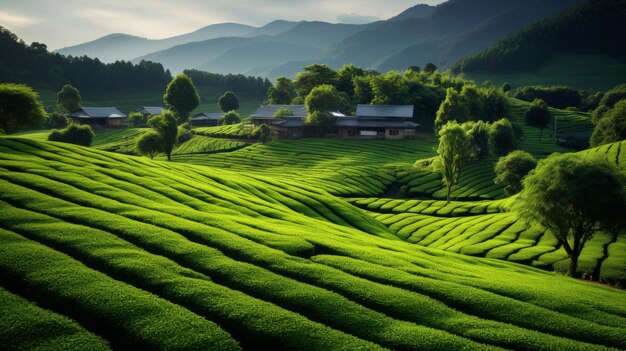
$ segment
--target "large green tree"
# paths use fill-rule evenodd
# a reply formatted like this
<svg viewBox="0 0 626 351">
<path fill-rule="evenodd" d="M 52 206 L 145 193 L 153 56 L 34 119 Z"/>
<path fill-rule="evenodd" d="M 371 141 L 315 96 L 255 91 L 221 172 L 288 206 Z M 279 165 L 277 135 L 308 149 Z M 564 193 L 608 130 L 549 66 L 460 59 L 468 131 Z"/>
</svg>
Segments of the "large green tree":
<svg viewBox="0 0 626 351">
<path fill-rule="evenodd" d="M 594 129 L 590 142 L 591 146 L 596 146 L 619 141 L 626 139 L 626 99 L 615 104 L 613 108 L 606 111 L 599 119 Z"/>
<path fill-rule="evenodd" d="M 326 84 L 336 86 L 338 79 L 338 73 L 327 65 L 323 64 L 313 64 L 303 68 L 303 71 L 296 74 L 295 86 L 297 94 L 300 99 L 304 100 L 315 87 Z"/>
<path fill-rule="evenodd" d="M 547 105 L 543 100 L 539 99 L 535 99 L 531 104 L 526 112 L 525 117 L 525 121 L 527 125 L 540 129 L 540 140 L 542 137 L 543 129 L 547 127 L 551 119 L 551 114 Z"/>
<path fill-rule="evenodd" d="M 446 98 L 441 104 L 436 114 L 435 125 L 435 130 L 437 131 L 444 125 L 450 121 L 464 122 L 469 119 L 469 110 L 464 100 L 458 92 L 453 88 L 448 88 L 446 92 Z"/>
<path fill-rule="evenodd" d="M 69 113 L 73 112 L 77 110 L 82 106 L 80 104 L 81 100 L 81 96 L 79 90 L 69 84 L 65 84 L 62 88 L 57 94 L 57 105 L 61 111 Z"/>
<path fill-rule="evenodd" d="M 446 186 L 446 194 L 447 203 L 449 203 L 451 198 L 452 187 L 458 183 L 463 168 L 471 156 L 471 144 L 470 139 L 462 126 L 455 121 L 451 121 L 444 125 L 439 132 L 439 145 L 437 151 L 439 156 L 438 163 L 438 167 L 442 173 L 442 178 L 443 182 Z"/>
<path fill-rule="evenodd" d="M 4 84 L 0 84 L 0 131 L 6 134 L 12 134 L 22 128 L 28 128 L 40 126 L 45 122 L 47 115 L 39 99 L 38 94 L 29 87 L 25 85 L 8 83 Z"/>
<path fill-rule="evenodd" d="M 230 91 L 226 91 L 218 100 L 218 104 L 221 110 L 224 112 L 234 111 L 239 109 L 239 100 L 235 93 L 234 93 Z"/>
<path fill-rule="evenodd" d="M 268 88 L 266 104 L 290 104 L 292 100 L 296 97 L 295 86 L 293 81 L 285 77 L 279 77 L 274 85 Z"/>
<path fill-rule="evenodd" d="M 220 125 L 229 125 L 236 124 L 241 122 L 241 118 L 239 114 L 235 111 L 229 111 L 220 117 L 219 122 Z"/>
<path fill-rule="evenodd" d="M 616 233 L 626 228 L 626 194 L 625 190 L 626 182 L 624 174 L 605 160 L 576 154 L 555 154 L 539 162 L 537 167 L 524 179 L 522 191 L 515 208 L 526 221 L 535 221 L 548 228 L 561 244 L 570 259 L 568 275 L 576 276 L 579 257 L 586 243 L 597 230 L 604 230 Z"/>
<path fill-rule="evenodd" d="M 494 168 L 496 177 L 493 181 L 497 184 L 502 184 L 505 186 L 504 190 L 506 194 L 511 195 L 519 193 L 522 189 L 522 180 L 528 173 L 536 167 L 537 163 L 536 159 L 530 154 L 524 151 L 516 150 L 500 158 Z"/>
<path fill-rule="evenodd" d="M 154 130 L 145 133 L 140 136 L 137 140 L 135 150 L 143 155 L 149 156 L 151 159 L 163 150 L 163 141 L 159 133 Z"/>
<path fill-rule="evenodd" d="M 489 144 L 492 153 L 497 156 L 503 156 L 514 150 L 517 146 L 517 138 L 513 126 L 509 120 L 504 118 L 493 123 L 490 128 L 489 135 Z"/>
<path fill-rule="evenodd" d="M 157 115 L 150 117 L 147 124 L 156 131 L 160 137 L 162 142 L 162 149 L 166 154 L 169 162 L 171 159 L 171 155 L 173 148 L 177 141 L 178 131 L 176 118 L 173 113 L 169 111 L 164 111 L 161 115 Z"/>
<path fill-rule="evenodd" d="M 334 86 L 325 84 L 314 88 L 305 99 L 305 104 L 308 112 L 307 119 L 308 124 L 316 126 L 320 134 L 322 135 L 331 130 L 335 123 L 335 119 L 330 112 L 340 111 L 345 107 L 346 101 Z"/>
<path fill-rule="evenodd" d="M 163 100 L 167 107 L 173 112 L 178 124 L 184 124 L 188 119 L 190 113 L 200 104 L 200 97 L 191 79 L 183 73 L 181 73 L 174 77 L 167 87 Z"/>
</svg>

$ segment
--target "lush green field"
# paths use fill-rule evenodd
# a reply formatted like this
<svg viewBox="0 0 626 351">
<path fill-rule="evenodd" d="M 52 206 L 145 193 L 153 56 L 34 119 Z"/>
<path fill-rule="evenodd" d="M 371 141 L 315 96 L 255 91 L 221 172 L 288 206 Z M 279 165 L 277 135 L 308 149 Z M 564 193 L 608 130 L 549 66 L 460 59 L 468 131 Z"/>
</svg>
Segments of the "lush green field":
<svg viewBox="0 0 626 351">
<path fill-rule="evenodd" d="M 99 92 L 95 93 L 81 92 L 82 99 L 81 104 L 88 107 L 107 106 L 113 106 L 128 114 L 128 113 L 142 108 L 142 106 L 163 106 L 163 95 L 165 90 L 138 90 L 131 93 L 127 92 Z M 199 86 L 197 88 L 202 103 L 192 112 L 192 116 L 201 112 L 220 112 L 217 102 L 220 96 L 225 92 L 215 87 Z M 239 97 L 240 107 L 239 112 L 243 117 L 247 117 L 257 109 L 263 101 L 263 97 L 252 97 L 243 95 Z M 49 89 L 36 89 L 40 96 L 44 106 L 54 107 L 56 104 L 57 92 Z"/>
<path fill-rule="evenodd" d="M 282 181 L 277 177 L 187 164 L 160 162 L 69 145 L 14 138 L 0 138 L 0 295 L 0 340 L 11 348 L 38 346 L 45 349 L 74 344 L 90 349 L 247 349 L 272 348 L 305 350 L 334 349 L 460 349 L 593 350 L 626 348 L 626 293 L 509 262 L 460 255 L 404 242 L 367 214 L 323 190 L 297 181 Z M 312 167 L 322 167 L 325 160 L 313 158 L 313 153 L 295 158 Z M 22 326 L 47 322 L 46 333 Z M 346 154 L 374 147 L 356 142 Z M 386 163 L 361 156 L 355 161 L 370 165 Z M 407 143 L 381 143 L 386 149 L 413 144 Z M 318 139 L 309 144 L 321 146 Z"/>
<path fill-rule="evenodd" d="M 506 82 L 510 83 L 513 88 L 532 85 L 540 85 L 544 86 L 563 85 L 578 89 L 596 91 L 606 91 L 626 81 L 626 63 L 612 57 L 599 55 L 576 55 L 572 56 L 560 56 L 553 59 L 536 71 L 522 73 L 500 74 L 494 74 L 473 72 L 464 74 L 465 78 L 473 80 L 479 83 L 488 80 L 500 85 Z"/>
</svg>

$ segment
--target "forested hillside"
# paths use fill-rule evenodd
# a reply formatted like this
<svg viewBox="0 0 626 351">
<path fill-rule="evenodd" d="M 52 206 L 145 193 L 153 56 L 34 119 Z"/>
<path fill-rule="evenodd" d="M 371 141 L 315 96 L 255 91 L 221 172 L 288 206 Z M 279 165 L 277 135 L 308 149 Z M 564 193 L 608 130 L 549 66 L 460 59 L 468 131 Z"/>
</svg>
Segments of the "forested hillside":
<svg viewBox="0 0 626 351">
<path fill-rule="evenodd" d="M 626 61 L 626 41 L 622 38 L 626 37 L 626 0 L 589 0 L 570 9 L 561 14 L 535 24 L 503 39 L 490 48 L 473 56 L 461 60 L 454 67 L 455 72 L 485 71 L 490 72 L 511 72 L 528 70 L 537 68 L 559 54 L 600 54 L 609 55 Z"/>
</svg>

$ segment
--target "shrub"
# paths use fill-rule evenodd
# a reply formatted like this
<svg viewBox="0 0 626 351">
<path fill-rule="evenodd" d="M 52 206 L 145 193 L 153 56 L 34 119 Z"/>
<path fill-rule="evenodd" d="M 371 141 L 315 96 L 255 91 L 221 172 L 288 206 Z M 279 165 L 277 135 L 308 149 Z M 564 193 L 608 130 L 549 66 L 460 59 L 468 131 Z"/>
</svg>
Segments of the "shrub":
<svg viewBox="0 0 626 351">
<path fill-rule="evenodd" d="M 279 108 L 275 113 L 273 117 L 277 119 L 294 115 L 293 111 L 287 108 Z"/>
<path fill-rule="evenodd" d="M 149 156 L 152 160 L 154 156 L 163 151 L 163 141 L 161 137 L 157 132 L 153 130 L 145 133 L 137 139 L 136 147 L 136 151 L 141 154 Z"/>
<path fill-rule="evenodd" d="M 131 126 L 136 128 L 141 127 L 145 127 L 147 122 L 148 116 L 140 113 L 138 112 L 133 112 L 128 115 L 128 120 Z"/>
<path fill-rule="evenodd" d="M 239 102 L 238 98 L 234 93 L 230 91 L 226 91 L 218 100 L 218 104 L 223 112 L 233 111 L 234 110 L 238 110 L 239 108 Z"/>
<path fill-rule="evenodd" d="M 53 112 L 55 113 L 50 113 L 46 124 L 48 128 L 53 129 L 62 129 L 67 127 L 68 125 L 68 119 L 64 114 L 57 112 Z"/>
<path fill-rule="evenodd" d="M 255 139 L 261 142 L 261 143 L 265 143 L 269 141 L 271 138 L 271 129 L 265 124 L 261 124 L 261 125 L 257 127 L 251 132 L 250 137 Z"/>
<path fill-rule="evenodd" d="M 239 113 L 231 110 L 220 117 L 219 122 L 220 125 L 229 125 L 236 124 L 241 122 L 241 119 Z"/>
<path fill-rule="evenodd" d="M 90 146 L 93 140 L 94 135 L 95 135 L 92 129 L 89 125 L 82 125 L 70 124 L 67 128 L 59 130 L 53 130 L 52 132 L 48 137 L 48 141 L 55 141 L 85 146 Z"/>
<path fill-rule="evenodd" d="M 22 128 L 28 128 L 40 126 L 45 122 L 47 116 L 40 101 L 37 93 L 28 86 L 24 85 L 7 83 L 8 84 L 0 84 L 0 131 L 6 134 L 11 134 Z"/>
<path fill-rule="evenodd" d="M 551 118 L 551 114 L 546 103 L 540 99 L 535 99 L 526 112 L 525 117 L 525 121 L 527 125 L 540 129 L 540 139 L 541 141 L 543 129 L 549 124 Z"/>
<path fill-rule="evenodd" d="M 530 171 L 536 167 L 537 162 L 531 154 L 520 150 L 516 150 L 500 158 L 496 164 L 494 169 L 496 174 L 494 181 L 497 184 L 503 184 L 505 193 L 509 195 L 514 195 L 522 190 L 522 180 Z"/>
<path fill-rule="evenodd" d="M 177 144 L 181 144 L 191 139 L 193 135 L 192 130 L 191 132 L 191 127 L 188 123 L 184 123 L 186 124 L 183 124 L 178 127 L 177 138 Z"/>
<path fill-rule="evenodd" d="M 489 144 L 492 153 L 497 156 L 505 155 L 515 149 L 517 145 L 517 142 L 513 126 L 509 120 L 504 118 L 493 123 L 489 132 Z"/>
<path fill-rule="evenodd" d="M 595 127 L 592 135 L 590 141 L 591 146 L 597 146 L 619 141 L 626 139 L 626 100 L 622 100 L 614 105 L 614 107 L 606 112 L 604 114 L 599 120 Z"/>
</svg>

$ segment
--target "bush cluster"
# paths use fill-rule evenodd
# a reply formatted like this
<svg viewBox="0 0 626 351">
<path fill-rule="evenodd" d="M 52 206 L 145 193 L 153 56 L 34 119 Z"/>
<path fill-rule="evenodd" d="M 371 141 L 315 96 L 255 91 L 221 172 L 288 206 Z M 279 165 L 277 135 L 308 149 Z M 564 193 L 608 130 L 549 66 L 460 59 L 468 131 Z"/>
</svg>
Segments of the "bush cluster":
<svg viewBox="0 0 626 351">
<path fill-rule="evenodd" d="M 95 135 L 92 129 L 89 125 L 84 125 L 70 124 L 67 128 L 59 130 L 55 129 L 49 134 L 48 139 L 50 141 L 55 141 L 68 143 L 85 146 L 90 146 L 92 142 Z"/>
</svg>

